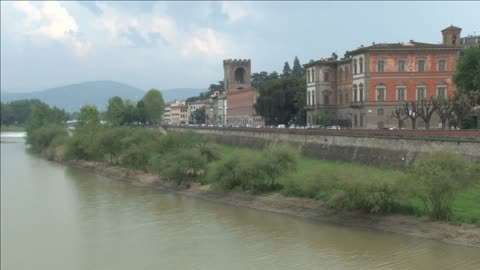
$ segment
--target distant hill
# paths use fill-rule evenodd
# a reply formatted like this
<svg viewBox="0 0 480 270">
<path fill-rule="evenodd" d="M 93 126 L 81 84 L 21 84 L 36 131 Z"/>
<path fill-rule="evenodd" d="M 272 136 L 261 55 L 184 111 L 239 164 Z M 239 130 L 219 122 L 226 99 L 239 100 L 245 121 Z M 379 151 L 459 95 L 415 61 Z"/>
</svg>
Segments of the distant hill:
<svg viewBox="0 0 480 270">
<path fill-rule="evenodd" d="M 130 99 L 136 101 L 144 97 L 145 91 L 122 83 L 111 81 L 93 81 L 76 84 L 73 84 L 44 90 L 26 93 L 11 93 L 1 90 L 1 100 L 3 103 L 21 99 L 39 99 L 51 106 L 56 106 L 64 109 L 69 112 L 79 111 L 80 107 L 86 104 L 96 105 L 99 110 L 105 110 L 108 99 L 114 96 L 119 96 L 125 99 Z M 176 89 L 168 89 L 161 91 L 165 101 L 168 102 L 177 99 L 185 99 L 188 97 L 197 95 L 204 90 L 199 88 L 178 88 Z"/>
</svg>

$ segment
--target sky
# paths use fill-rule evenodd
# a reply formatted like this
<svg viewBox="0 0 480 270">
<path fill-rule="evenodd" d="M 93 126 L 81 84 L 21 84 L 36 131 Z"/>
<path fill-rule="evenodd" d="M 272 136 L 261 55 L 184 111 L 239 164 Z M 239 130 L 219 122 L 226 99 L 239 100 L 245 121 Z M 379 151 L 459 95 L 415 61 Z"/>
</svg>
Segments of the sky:
<svg viewBox="0 0 480 270">
<path fill-rule="evenodd" d="M 462 28 L 462 36 L 475 33 L 480 36 L 479 2 L 309 2 L 144 2 L 84 1 L 50 2 L 29 1 L 15 2 L 1 1 L 1 90 L 11 92 L 25 92 L 93 80 L 114 80 L 143 89 L 206 88 L 211 84 L 223 79 L 223 59 L 252 59 L 252 72 L 271 71 L 281 72 L 285 61 L 292 63 L 296 55 L 302 63 L 330 56 L 334 52 L 341 56 L 347 51 L 376 42 L 406 42 L 410 40 L 438 44 L 441 40 L 441 30 L 453 24 Z"/>
</svg>

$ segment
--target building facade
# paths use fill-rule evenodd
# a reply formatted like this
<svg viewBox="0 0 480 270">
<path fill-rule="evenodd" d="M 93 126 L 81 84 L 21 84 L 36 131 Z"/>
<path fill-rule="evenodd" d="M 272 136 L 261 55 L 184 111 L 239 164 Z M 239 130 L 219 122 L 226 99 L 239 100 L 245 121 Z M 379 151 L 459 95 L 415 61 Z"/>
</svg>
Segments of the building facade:
<svg viewBox="0 0 480 270">
<path fill-rule="evenodd" d="M 236 126 L 263 125 L 264 123 L 263 119 L 255 113 L 254 106 L 258 94 L 256 89 L 251 86 L 251 60 L 230 60 L 224 60 L 223 64 L 224 68 L 224 77 L 226 97 L 226 103 L 229 105 L 226 107 L 226 125 Z"/>
<path fill-rule="evenodd" d="M 203 108 L 204 106 L 206 110 L 207 109 L 209 105 L 209 101 L 208 99 L 206 100 L 200 100 L 192 102 L 187 102 L 187 122 L 195 124 L 191 118 L 192 114 L 193 113 L 197 110 Z"/>
<path fill-rule="evenodd" d="M 186 124 L 188 121 L 188 114 L 187 116 L 188 107 L 184 101 L 174 100 L 176 101 L 171 102 L 170 105 L 170 123 L 175 125 L 182 124 Z"/>
<path fill-rule="evenodd" d="M 397 127 L 399 121 L 392 117 L 392 112 L 407 101 L 421 100 L 439 96 L 446 98 L 453 95 L 454 87 L 452 76 L 460 54 L 460 28 L 452 26 L 442 30 L 443 44 L 431 44 L 412 41 L 405 43 L 393 43 L 373 44 L 367 47 L 361 47 L 346 54 L 344 58 L 337 60 L 335 56 L 306 64 L 307 74 L 307 124 L 314 124 L 318 116 L 327 115 L 335 124 L 355 128 L 369 128 L 367 129 Z M 435 113 L 430 122 L 431 127 L 438 127 L 438 119 Z M 419 118 L 416 125 L 420 128 L 425 125 Z M 407 128 L 410 123 L 406 120 L 405 124 Z"/>
</svg>

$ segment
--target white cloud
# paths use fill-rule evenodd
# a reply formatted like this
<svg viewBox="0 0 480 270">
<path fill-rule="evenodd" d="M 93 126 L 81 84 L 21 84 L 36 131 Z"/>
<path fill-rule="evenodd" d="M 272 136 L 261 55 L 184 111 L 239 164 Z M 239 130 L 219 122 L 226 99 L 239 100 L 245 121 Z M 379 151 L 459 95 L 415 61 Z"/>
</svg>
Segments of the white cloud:
<svg viewBox="0 0 480 270">
<path fill-rule="evenodd" d="M 222 13 L 226 14 L 228 17 L 229 22 L 235 22 L 247 16 L 249 14 L 248 13 L 245 7 L 246 2 L 226 1 L 222 1 L 221 4 L 221 9 Z"/>
<path fill-rule="evenodd" d="M 220 56 L 225 53 L 227 46 L 227 39 L 219 33 L 210 28 L 205 28 L 193 27 L 187 30 L 179 28 L 175 20 L 170 17 L 160 10 L 139 16 L 103 3 L 99 3 L 103 11 L 103 15 L 93 22 L 92 24 L 107 32 L 110 44 L 119 44 L 125 46 L 141 47 L 146 44 L 151 47 L 161 48 L 158 53 L 165 53 L 183 56 L 190 57 L 195 53 L 208 56 Z"/>
<path fill-rule="evenodd" d="M 43 2 L 41 6 L 34 5 L 29 2 L 13 2 L 13 7 L 25 15 L 22 22 L 22 29 L 21 33 L 35 41 L 40 41 L 36 39 L 54 40 L 55 41 L 63 42 L 71 46 L 78 55 L 84 54 L 90 47 L 90 43 L 86 41 L 79 39 L 77 35 L 78 31 L 78 26 L 76 21 L 69 13 L 67 9 L 58 2 Z"/>
</svg>

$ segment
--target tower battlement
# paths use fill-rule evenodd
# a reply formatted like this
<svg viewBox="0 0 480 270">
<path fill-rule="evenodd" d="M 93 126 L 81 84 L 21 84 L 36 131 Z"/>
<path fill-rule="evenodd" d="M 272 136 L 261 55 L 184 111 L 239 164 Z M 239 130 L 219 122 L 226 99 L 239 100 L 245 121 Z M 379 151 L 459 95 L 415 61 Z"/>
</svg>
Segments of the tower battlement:
<svg viewBox="0 0 480 270">
<path fill-rule="evenodd" d="M 240 89 L 246 89 L 251 87 L 251 59 L 224 59 L 223 62 L 224 70 L 224 74 L 225 90 Z"/>
</svg>

